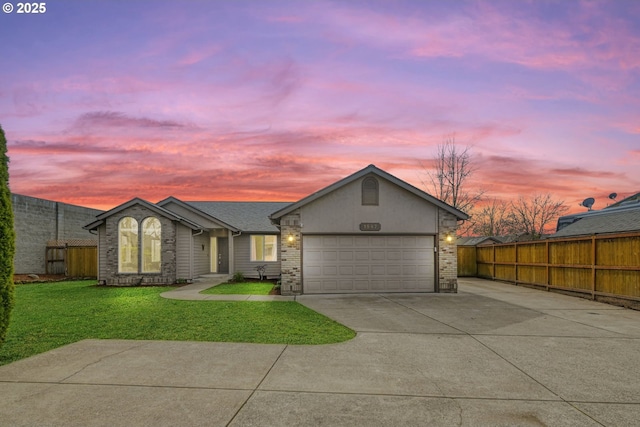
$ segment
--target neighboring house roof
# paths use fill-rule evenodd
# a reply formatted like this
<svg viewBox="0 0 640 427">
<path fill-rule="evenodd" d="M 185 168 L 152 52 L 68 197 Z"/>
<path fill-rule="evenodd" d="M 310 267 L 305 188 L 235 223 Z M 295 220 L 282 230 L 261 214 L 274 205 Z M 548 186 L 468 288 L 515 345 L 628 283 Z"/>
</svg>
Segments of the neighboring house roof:
<svg viewBox="0 0 640 427">
<path fill-rule="evenodd" d="M 343 179 L 312 194 L 273 213 L 270 217 L 272 220 L 277 221 L 284 216 L 299 208 L 324 196 L 350 183 L 367 175 L 372 174 L 387 180 L 423 199 L 449 212 L 459 219 L 465 220 L 470 217 L 463 212 L 411 185 L 378 168 L 374 165 L 370 165 L 365 168 Z"/>
<path fill-rule="evenodd" d="M 457 240 L 457 246 L 473 246 L 486 244 L 490 244 L 503 243 L 499 238 L 492 236 L 476 236 L 472 237 L 459 237 Z"/>
<path fill-rule="evenodd" d="M 636 203 L 640 203 L 640 192 L 639 192 L 635 194 L 627 197 L 606 207 L 604 209 L 630 205 Z"/>
<path fill-rule="evenodd" d="M 185 203 L 213 217 L 233 226 L 238 229 L 247 232 L 279 232 L 278 228 L 270 222 L 269 216 L 274 212 L 282 209 L 291 204 L 290 202 L 217 202 L 195 201 L 189 201 Z"/>
<path fill-rule="evenodd" d="M 97 220 L 83 227 L 84 229 L 89 230 L 95 229 L 104 223 L 104 220 L 110 216 L 137 204 L 141 205 L 154 212 L 159 215 L 167 217 L 175 221 L 177 221 L 194 230 L 204 229 L 204 228 L 194 222 L 181 217 L 170 211 L 154 204 L 139 198 L 135 198 L 97 216 Z"/>
<path fill-rule="evenodd" d="M 605 209 L 598 211 L 591 211 L 589 215 L 582 216 L 573 223 L 566 226 L 554 234 L 553 238 L 596 234 L 640 231 L 640 204 L 634 209 Z"/>
</svg>

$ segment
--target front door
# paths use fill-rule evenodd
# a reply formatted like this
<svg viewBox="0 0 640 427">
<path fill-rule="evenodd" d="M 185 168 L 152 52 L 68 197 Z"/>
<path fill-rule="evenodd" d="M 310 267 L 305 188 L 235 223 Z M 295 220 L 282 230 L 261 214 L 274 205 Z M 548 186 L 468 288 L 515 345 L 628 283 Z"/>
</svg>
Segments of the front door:
<svg viewBox="0 0 640 427">
<path fill-rule="evenodd" d="M 217 248 L 217 273 L 224 274 L 229 274 L 229 255 L 228 238 L 217 237 Z"/>
</svg>

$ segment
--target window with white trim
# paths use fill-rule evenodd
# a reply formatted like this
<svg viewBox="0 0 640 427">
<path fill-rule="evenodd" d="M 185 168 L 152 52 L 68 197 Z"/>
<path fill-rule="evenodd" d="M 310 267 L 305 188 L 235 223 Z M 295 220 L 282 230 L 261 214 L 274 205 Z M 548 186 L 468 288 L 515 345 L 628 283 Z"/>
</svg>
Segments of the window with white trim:
<svg viewBox="0 0 640 427">
<path fill-rule="evenodd" d="M 118 228 L 118 243 L 119 247 L 118 254 L 118 269 L 119 273 L 138 273 L 138 223 L 133 217 L 124 217 L 119 221 Z"/>
<path fill-rule="evenodd" d="M 251 261 L 277 261 L 277 236 L 273 235 L 251 235 L 251 253 L 250 255 Z"/>
<path fill-rule="evenodd" d="M 158 218 L 153 217 L 149 217 L 142 221 L 142 273 L 161 273 L 161 224 Z"/>
</svg>

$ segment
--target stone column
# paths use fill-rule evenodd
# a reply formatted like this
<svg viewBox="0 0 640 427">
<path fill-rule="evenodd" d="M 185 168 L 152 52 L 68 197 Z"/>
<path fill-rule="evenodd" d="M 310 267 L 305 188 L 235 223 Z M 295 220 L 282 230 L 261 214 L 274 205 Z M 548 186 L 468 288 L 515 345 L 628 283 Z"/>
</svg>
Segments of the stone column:
<svg viewBox="0 0 640 427">
<path fill-rule="evenodd" d="M 281 295 L 295 295 L 302 293 L 301 282 L 301 234 L 300 215 L 299 211 L 295 211 L 282 218 L 280 222 L 281 230 Z"/>
<path fill-rule="evenodd" d="M 454 215 L 439 208 L 438 241 L 438 262 L 439 292 L 444 293 L 457 293 L 457 247 L 456 240 L 457 220 Z M 446 240 L 449 235 L 452 241 Z"/>
</svg>

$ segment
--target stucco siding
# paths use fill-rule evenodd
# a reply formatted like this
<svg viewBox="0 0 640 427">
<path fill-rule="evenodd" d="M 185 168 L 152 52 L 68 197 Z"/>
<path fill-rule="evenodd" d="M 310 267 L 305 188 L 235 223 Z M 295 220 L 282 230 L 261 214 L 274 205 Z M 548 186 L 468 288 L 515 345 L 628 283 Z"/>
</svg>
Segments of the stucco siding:
<svg viewBox="0 0 640 427">
<path fill-rule="evenodd" d="M 235 268 L 231 273 L 240 272 L 246 277 L 255 278 L 259 277 L 256 267 L 263 265 L 267 265 L 266 274 L 269 277 L 278 277 L 280 274 L 280 239 L 278 236 L 278 246 L 277 250 L 278 256 L 278 261 L 273 262 L 259 261 L 251 261 L 250 246 L 250 238 L 251 234 L 243 234 L 234 238 L 234 248 Z"/>
<path fill-rule="evenodd" d="M 361 233 L 360 223 L 379 223 L 381 228 L 378 233 L 398 233 L 437 234 L 437 207 L 427 203 L 417 196 L 381 178 L 377 177 L 379 184 L 379 204 L 375 206 L 363 206 L 361 195 L 362 178 L 334 191 L 300 208 L 300 218 L 303 233 Z"/>
</svg>

